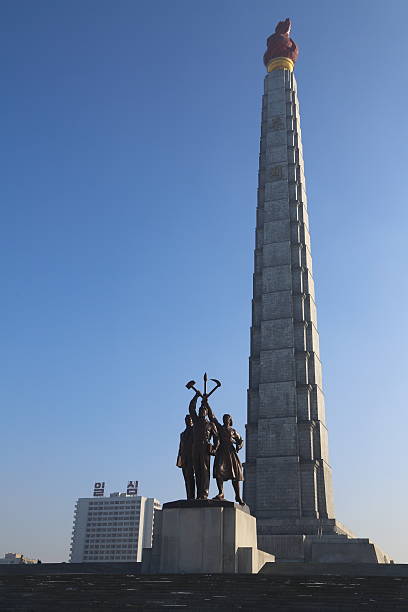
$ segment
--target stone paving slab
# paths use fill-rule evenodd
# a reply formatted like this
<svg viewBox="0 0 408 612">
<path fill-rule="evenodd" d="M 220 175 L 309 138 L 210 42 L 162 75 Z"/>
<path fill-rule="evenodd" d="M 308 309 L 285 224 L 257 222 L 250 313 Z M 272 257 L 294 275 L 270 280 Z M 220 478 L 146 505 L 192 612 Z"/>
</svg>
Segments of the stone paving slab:
<svg viewBox="0 0 408 612">
<path fill-rule="evenodd" d="M 158 576 L 85 574 L 57 575 L 12 575 L 0 577 L 0 611 L 5 612 L 42 612 L 139 610 L 143 611 L 184 610 L 213 612 L 244 611 L 251 612 L 262 610 L 317 612 L 361 610 L 385 612 L 399 610 L 408 610 L 408 578 L 394 577 L 356 577 L 332 575 L 312 576 L 220 575 L 184 575 Z"/>
</svg>

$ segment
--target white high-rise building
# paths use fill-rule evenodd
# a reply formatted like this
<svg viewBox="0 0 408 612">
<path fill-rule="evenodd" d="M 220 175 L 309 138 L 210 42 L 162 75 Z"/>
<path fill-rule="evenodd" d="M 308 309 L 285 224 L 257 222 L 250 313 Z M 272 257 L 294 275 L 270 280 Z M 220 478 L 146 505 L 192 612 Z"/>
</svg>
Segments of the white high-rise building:
<svg viewBox="0 0 408 612">
<path fill-rule="evenodd" d="M 75 506 L 73 530 L 71 542 L 70 563 L 91 562 L 119 562 L 142 561 L 142 548 L 151 548 L 155 510 L 161 510 L 161 505 L 158 500 L 133 494 L 121 493 L 111 493 L 109 497 L 104 497 L 104 485 L 100 488 L 95 487 L 94 497 L 78 499 Z"/>
</svg>

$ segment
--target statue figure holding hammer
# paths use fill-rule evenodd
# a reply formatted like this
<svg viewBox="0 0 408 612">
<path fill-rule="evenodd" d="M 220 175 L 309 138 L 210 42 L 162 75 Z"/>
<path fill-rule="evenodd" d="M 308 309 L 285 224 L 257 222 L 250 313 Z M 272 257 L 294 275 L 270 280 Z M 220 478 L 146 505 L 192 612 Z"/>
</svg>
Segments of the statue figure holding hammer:
<svg viewBox="0 0 408 612">
<path fill-rule="evenodd" d="M 222 425 L 216 418 L 208 402 L 208 398 L 221 386 L 221 382 L 215 379 L 210 379 L 215 383 L 215 387 L 207 394 L 207 374 L 204 374 L 204 392 L 202 393 L 193 385 L 197 384 L 192 380 L 187 383 L 186 388 L 195 390 L 195 395 L 190 403 L 189 412 L 193 421 L 193 460 L 198 492 L 197 499 L 208 499 L 210 455 L 215 455 L 213 470 L 213 476 L 217 481 L 218 493 L 213 499 L 224 500 L 224 482 L 231 479 L 235 494 L 235 501 L 244 506 L 240 493 L 240 481 L 243 481 L 243 469 L 238 454 L 243 445 L 243 440 L 239 433 L 233 428 L 232 416 L 224 413 Z M 198 417 L 196 413 L 196 404 L 199 397 L 202 399 Z M 214 445 L 209 444 L 211 436 L 215 441 Z"/>
<path fill-rule="evenodd" d="M 208 499 L 210 476 L 210 456 L 215 455 L 219 444 L 219 440 L 216 425 L 208 420 L 208 405 L 207 398 L 222 384 L 215 380 L 217 386 L 208 394 L 206 389 L 207 383 L 207 376 L 205 373 L 204 378 L 204 393 L 202 393 L 194 387 L 196 381 L 190 381 L 185 387 L 195 390 L 195 394 L 189 405 L 189 411 L 193 424 L 193 432 L 192 455 L 197 491 L 197 499 Z M 202 397 L 198 415 L 196 411 L 196 405 L 199 397 Z"/>
</svg>

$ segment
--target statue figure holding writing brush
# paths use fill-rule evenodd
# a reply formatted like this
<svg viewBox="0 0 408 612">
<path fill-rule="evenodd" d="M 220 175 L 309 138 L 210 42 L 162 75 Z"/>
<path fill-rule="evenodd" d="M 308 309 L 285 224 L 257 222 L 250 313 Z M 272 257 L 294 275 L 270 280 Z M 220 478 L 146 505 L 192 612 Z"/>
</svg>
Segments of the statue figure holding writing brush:
<svg viewBox="0 0 408 612">
<path fill-rule="evenodd" d="M 176 463 L 177 467 L 182 468 L 186 491 L 187 500 L 195 500 L 195 495 L 196 483 L 194 470 L 193 457 L 193 421 L 189 413 L 185 418 L 186 429 L 180 434 L 180 441 L 178 454 Z"/>
</svg>

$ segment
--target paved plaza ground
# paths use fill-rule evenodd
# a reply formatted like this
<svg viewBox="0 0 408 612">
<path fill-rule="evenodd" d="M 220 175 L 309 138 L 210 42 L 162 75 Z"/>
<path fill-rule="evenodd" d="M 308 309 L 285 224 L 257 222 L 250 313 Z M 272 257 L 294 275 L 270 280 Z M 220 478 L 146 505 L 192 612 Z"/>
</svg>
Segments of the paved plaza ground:
<svg viewBox="0 0 408 612">
<path fill-rule="evenodd" d="M 232 611 L 255 611 L 262 610 L 320 612 L 353 610 L 382 611 L 408 610 L 408 577 L 391 575 L 362 577 L 338 575 L 287 576 L 283 575 L 193 575 L 151 576 L 132 574 L 78 573 L 70 574 L 67 567 L 63 574 L 47 573 L 43 567 L 40 572 L 22 573 L 11 573 L 0 575 L 0 611 L 5 612 L 52 612 L 101 610 L 105 611 L 128 610 L 183 610 L 223 612 Z"/>
</svg>

